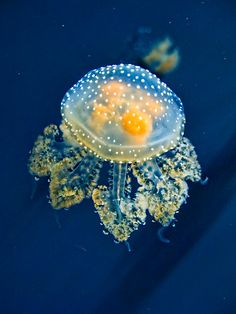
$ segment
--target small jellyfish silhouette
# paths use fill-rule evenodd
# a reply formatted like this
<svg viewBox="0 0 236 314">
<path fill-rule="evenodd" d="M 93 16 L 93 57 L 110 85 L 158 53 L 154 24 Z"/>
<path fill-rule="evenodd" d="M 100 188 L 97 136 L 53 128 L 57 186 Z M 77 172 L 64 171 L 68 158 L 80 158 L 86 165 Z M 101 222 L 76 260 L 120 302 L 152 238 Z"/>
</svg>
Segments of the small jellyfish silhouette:
<svg viewBox="0 0 236 314">
<path fill-rule="evenodd" d="M 62 122 L 59 129 L 56 125 L 49 125 L 35 142 L 29 160 L 29 172 L 36 177 L 49 176 L 50 203 L 54 209 L 67 208 L 79 203 L 85 198 L 92 197 L 96 210 L 104 227 L 104 231 L 113 235 L 116 241 L 126 243 L 132 232 L 137 230 L 139 226 L 145 224 L 148 213 L 164 227 L 169 226 L 188 196 L 188 186 L 186 181 L 201 181 L 201 169 L 193 146 L 184 135 L 185 117 L 181 100 L 176 96 L 170 88 L 152 73 L 138 66 L 121 64 L 103 67 L 91 71 L 76 83 L 65 95 L 61 104 Z M 107 185 L 100 184 L 100 177 L 104 178 L 107 174 Z M 104 172 L 104 162 L 108 165 L 109 169 L 108 173 Z"/>
</svg>

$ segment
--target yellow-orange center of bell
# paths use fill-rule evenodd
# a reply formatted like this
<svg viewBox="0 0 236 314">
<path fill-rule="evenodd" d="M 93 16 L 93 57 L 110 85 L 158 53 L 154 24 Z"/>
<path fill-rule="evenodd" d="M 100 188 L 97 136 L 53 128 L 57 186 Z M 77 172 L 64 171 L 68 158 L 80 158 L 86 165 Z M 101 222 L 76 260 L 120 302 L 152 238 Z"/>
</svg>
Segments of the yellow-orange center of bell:
<svg viewBox="0 0 236 314">
<path fill-rule="evenodd" d="M 152 120 L 147 114 L 137 110 L 132 110 L 130 111 L 125 113 L 122 117 L 122 125 L 124 130 L 131 135 L 136 136 L 145 136 L 145 137 L 149 135 L 152 129 Z"/>
</svg>

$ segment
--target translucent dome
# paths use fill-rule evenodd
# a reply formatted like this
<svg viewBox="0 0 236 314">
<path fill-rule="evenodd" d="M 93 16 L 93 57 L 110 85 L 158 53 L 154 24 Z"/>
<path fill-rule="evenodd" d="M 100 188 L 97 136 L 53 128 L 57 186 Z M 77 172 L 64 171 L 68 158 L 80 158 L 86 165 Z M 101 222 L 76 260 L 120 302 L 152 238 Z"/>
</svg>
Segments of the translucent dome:
<svg viewBox="0 0 236 314">
<path fill-rule="evenodd" d="M 175 147 L 183 134 L 183 131 L 185 119 L 181 100 L 162 82 L 154 75 L 148 71 L 138 66 L 121 64 L 119 65 L 112 65 L 92 70 L 81 79 L 67 92 L 62 101 L 61 111 L 63 120 L 62 123 L 62 129 L 66 140 L 73 145 L 85 146 L 99 156 L 105 159 L 124 162 L 129 161 L 141 161 L 161 154 Z"/>
</svg>

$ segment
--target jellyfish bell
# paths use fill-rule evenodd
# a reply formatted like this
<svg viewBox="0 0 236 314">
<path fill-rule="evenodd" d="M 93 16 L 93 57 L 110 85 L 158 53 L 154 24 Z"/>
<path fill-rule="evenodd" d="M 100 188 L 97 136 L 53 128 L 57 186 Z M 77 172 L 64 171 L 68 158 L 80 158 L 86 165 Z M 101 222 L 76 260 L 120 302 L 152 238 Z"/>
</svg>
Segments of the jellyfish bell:
<svg viewBox="0 0 236 314">
<path fill-rule="evenodd" d="M 183 135 L 184 124 L 185 120 L 182 102 L 173 92 L 170 88 L 152 73 L 138 66 L 121 64 L 119 65 L 112 65 L 93 70 L 87 74 L 65 94 L 61 105 L 62 123 L 61 128 L 64 134 L 65 140 L 72 145 L 82 145 L 88 148 L 96 155 L 101 157 L 102 159 L 123 162 L 129 162 L 140 161 L 152 158 L 154 156 L 158 156 L 175 147 Z"/>
</svg>

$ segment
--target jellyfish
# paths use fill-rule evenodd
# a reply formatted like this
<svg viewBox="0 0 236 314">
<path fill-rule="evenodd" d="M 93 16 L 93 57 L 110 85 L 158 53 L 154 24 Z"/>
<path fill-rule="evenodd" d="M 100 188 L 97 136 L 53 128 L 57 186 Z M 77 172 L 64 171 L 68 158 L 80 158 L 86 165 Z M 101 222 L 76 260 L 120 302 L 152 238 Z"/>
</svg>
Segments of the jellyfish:
<svg viewBox="0 0 236 314">
<path fill-rule="evenodd" d="M 65 95 L 61 103 L 61 111 L 62 121 L 60 126 L 50 125 L 44 129 L 43 134 L 39 135 L 32 149 L 29 160 L 29 172 L 37 178 L 44 176 L 49 177 L 50 203 L 54 209 L 68 208 L 79 203 L 86 198 L 92 198 L 96 212 L 99 216 L 105 233 L 112 234 L 116 242 L 127 242 L 131 234 L 151 216 L 153 221 L 157 221 L 165 228 L 175 221 L 175 216 L 188 196 L 188 181 L 201 181 L 201 170 L 194 147 L 184 135 L 185 116 L 182 102 L 168 86 L 153 74 L 147 70 L 131 64 L 120 64 L 102 67 L 91 71 L 78 81 Z"/>
<path fill-rule="evenodd" d="M 165 39 L 156 41 L 148 51 L 142 56 L 141 60 L 142 64 L 152 71 L 152 72 L 156 73 L 160 75 L 165 74 L 174 70 L 175 70 L 179 63 L 180 57 L 179 52 L 177 48 L 173 48 L 173 42 L 167 36 Z"/>
</svg>

